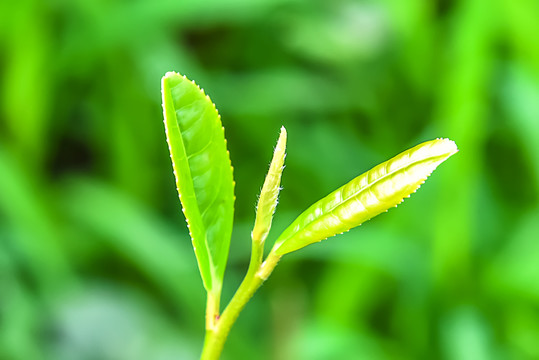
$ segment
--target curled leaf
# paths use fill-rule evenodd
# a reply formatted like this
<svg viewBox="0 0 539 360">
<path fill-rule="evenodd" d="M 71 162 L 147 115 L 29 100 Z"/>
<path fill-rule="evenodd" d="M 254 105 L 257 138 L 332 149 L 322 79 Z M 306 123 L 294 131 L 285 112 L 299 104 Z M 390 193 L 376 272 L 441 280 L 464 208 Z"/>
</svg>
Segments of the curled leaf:
<svg viewBox="0 0 539 360">
<path fill-rule="evenodd" d="M 276 241 L 272 251 L 277 255 L 283 255 L 348 230 L 402 202 L 404 198 L 416 191 L 437 166 L 458 151 L 456 144 L 448 139 L 436 139 L 418 145 L 369 170 L 314 204 L 301 214 L 279 237 Z"/>
<path fill-rule="evenodd" d="M 180 74 L 169 72 L 162 78 L 162 92 L 165 128 L 179 195 L 188 225 L 195 253 L 205 288 L 208 292 L 220 293 L 228 255 L 233 222 L 234 184 L 231 165 L 220 117 L 212 101 L 196 84 Z"/>
<path fill-rule="evenodd" d="M 287 134 L 286 129 L 282 126 L 280 134 L 274 153 L 272 161 L 263 186 L 261 192 L 257 206 L 255 224 L 252 233 L 252 239 L 259 243 L 263 243 L 267 236 L 271 227 L 272 219 L 277 205 L 282 173 L 284 166 Z"/>
</svg>

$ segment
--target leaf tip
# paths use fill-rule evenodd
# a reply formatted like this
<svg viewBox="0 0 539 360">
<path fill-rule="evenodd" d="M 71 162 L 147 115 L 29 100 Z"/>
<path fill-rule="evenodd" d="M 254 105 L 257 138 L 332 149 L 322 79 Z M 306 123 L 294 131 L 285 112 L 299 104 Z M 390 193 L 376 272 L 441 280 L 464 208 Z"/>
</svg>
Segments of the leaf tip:
<svg viewBox="0 0 539 360">
<path fill-rule="evenodd" d="M 447 154 L 448 157 L 454 154 L 459 151 L 459 150 L 455 142 L 456 141 L 451 140 L 447 138 L 437 138 L 434 143 L 433 147 L 435 146 L 438 151 L 442 154 Z"/>
<path fill-rule="evenodd" d="M 164 76 L 163 77 L 163 78 L 167 78 L 175 76 L 182 76 L 178 73 L 173 71 L 170 71 L 166 72 Z M 183 77 L 185 77 L 184 75 Z"/>
</svg>

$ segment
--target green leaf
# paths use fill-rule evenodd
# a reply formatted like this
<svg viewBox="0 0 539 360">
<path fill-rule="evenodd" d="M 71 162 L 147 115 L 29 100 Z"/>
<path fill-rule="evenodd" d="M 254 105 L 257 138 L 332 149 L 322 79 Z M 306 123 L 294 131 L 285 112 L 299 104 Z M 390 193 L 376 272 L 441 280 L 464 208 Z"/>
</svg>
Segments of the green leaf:
<svg viewBox="0 0 539 360">
<path fill-rule="evenodd" d="M 252 233 L 252 239 L 260 244 L 264 243 L 271 227 L 272 220 L 277 204 L 285 156 L 287 134 L 286 130 L 283 126 L 275 149 L 271 164 L 263 185 L 257 206 L 255 224 Z"/>
<path fill-rule="evenodd" d="M 165 127 L 179 195 L 188 225 L 195 253 L 205 288 L 209 292 L 220 293 L 227 260 L 232 229 L 234 198 L 234 184 L 231 165 L 220 117 L 212 101 L 195 83 L 176 73 L 170 72 L 162 78 L 162 90 Z"/>
<path fill-rule="evenodd" d="M 458 151 L 455 143 L 447 139 L 436 139 L 416 146 L 375 167 L 367 172 L 359 176 L 314 204 L 301 214 L 277 239 L 272 251 L 277 255 L 283 255 L 348 230 L 359 225 L 365 221 L 401 203 L 404 198 L 416 191 L 437 166 Z"/>
</svg>

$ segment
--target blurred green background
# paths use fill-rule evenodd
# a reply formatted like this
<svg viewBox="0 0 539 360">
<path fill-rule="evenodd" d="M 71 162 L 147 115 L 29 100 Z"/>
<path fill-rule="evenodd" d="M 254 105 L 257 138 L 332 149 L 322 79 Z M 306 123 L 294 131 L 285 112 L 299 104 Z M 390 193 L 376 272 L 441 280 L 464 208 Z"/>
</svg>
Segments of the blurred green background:
<svg viewBox="0 0 539 360">
<path fill-rule="evenodd" d="M 399 207 L 345 234 L 286 256 L 241 315 L 225 347 L 223 359 L 302 360 L 349 359 L 539 359 L 539 4 L 536 0 L 382 1 L 324 0 L 23 0 L 0 2 L 0 359 L 108 360 L 197 359 L 201 348 L 204 322 L 204 293 L 177 196 L 162 124 L 160 77 L 170 70 L 182 72 L 206 90 L 221 112 L 237 183 L 235 225 L 223 299 L 227 303 L 246 270 L 255 205 L 281 124 L 288 128 L 289 144 L 280 202 L 269 242 L 308 205 L 376 164 L 420 142 L 441 136 L 456 140 L 461 152 L 443 164 L 417 193 Z"/>
</svg>

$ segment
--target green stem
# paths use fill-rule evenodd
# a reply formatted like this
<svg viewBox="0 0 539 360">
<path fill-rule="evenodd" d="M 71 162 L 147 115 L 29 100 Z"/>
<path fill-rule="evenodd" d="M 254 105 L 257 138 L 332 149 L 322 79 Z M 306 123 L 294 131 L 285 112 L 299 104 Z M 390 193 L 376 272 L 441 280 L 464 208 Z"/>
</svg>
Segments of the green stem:
<svg viewBox="0 0 539 360">
<path fill-rule="evenodd" d="M 207 293 L 206 314 L 206 329 L 211 329 L 215 327 L 216 322 L 219 317 L 220 299 L 220 291 L 210 292 Z"/>
<path fill-rule="evenodd" d="M 201 360 L 218 360 L 222 351 L 225 342 L 232 326 L 238 317 L 243 308 L 256 291 L 269 276 L 279 261 L 281 256 L 270 253 L 265 261 L 262 264 L 263 246 L 258 245 L 253 247 L 248 271 L 240 286 L 221 316 L 216 321 L 213 327 L 206 328 L 206 334 Z"/>
</svg>

